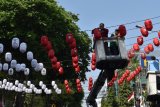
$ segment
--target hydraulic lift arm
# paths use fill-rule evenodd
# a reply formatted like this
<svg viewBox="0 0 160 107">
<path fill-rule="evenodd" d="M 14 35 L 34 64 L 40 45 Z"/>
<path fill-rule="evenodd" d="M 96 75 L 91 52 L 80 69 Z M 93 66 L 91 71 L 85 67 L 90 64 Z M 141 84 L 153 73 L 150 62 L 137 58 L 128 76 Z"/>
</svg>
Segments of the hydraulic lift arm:
<svg viewBox="0 0 160 107">
<path fill-rule="evenodd" d="M 87 98 L 86 102 L 88 106 L 91 105 L 94 107 L 97 107 L 96 101 L 95 100 L 99 92 L 105 83 L 106 77 L 109 82 L 112 78 L 114 74 L 114 70 L 116 69 L 109 69 L 107 70 L 102 70 L 99 75 L 96 81 L 95 81 L 90 93 L 88 97 Z"/>
</svg>

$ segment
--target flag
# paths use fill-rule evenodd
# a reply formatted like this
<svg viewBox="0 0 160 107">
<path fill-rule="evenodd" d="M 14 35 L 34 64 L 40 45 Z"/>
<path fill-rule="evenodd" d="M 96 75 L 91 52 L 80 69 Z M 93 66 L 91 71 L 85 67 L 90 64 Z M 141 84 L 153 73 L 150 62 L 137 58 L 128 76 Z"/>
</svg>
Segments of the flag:
<svg viewBox="0 0 160 107">
<path fill-rule="evenodd" d="M 134 98 L 134 92 L 132 92 L 128 97 L 128 102 Z"/>
</svg>

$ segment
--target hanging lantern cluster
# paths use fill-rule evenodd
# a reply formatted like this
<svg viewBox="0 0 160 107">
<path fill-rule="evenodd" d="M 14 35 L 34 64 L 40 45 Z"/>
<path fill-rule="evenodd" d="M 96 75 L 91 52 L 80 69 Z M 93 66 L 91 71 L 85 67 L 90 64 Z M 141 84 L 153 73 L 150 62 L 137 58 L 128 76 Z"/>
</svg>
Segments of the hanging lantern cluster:
<svg viewBox="0 0 160 107">
<path fill-rule="evenodd" d="M 118 84 L 121 85 L 128 76 L 129 76 L 130 72 L 129 70 L 126 70 L 124 74 L 122 76 L 118 81 Z"/>
<path fill-rule="evenodd" d="M 119 37 L 123 37 L 127 34 L 126 27 L 124 25 L 120 25 L 118 29 L 119 35 Z"/>
<path fill-rule="evenodd" d="M 79 93 L 82 92 L 82 87 L 80 81 L 80 79 L 76 79 L 76 82 L 77 90 Z"/>
<path fill-rule="evenodd" d="M 72 62 L 72 64 L 74 68 L 76 73 L 79 73 L 80 71 L 80 66 L 78 64 L 78 58 L 79 60 L 78 55 L 78 51 L 76 47 L 76 40 L 73 35 L 72 33 L 68 33 L 67 35 L 66 33 L 66 41 L 68 44 L 71 50 Z"/>
<path fill-rule="evenodd" d="M 70 94 L 71 92 L 71 88 L 70 88 L 68 80 L 64 80 L 64 84 L 66 89 L 67 94 Z"/>
<path fill-rule="evenodd" d="M 93 51 L 91 61 L 91 69 L 94 70 L 96 69 L 96 55 L 95 51 Z"/>
<path fill-rule="evenodd" d="M 114 82 L 116 81 L 118 76 L 118 72 L 116 71 L 114 71 L 114 75 L 112 79 L 110 79 L 112 80 L 108 82 L 107 85 L 109 87 L 113 86 Z"/>
<path fill-rule="evenodd" d="M 42 46 L 44 46 L 48 53 L 48 57 L 49 57 L 52 64 L 52 68 L 55 70 L 59 71 L 59 73 L 61 76 L 64 72 L 64 70 L 62 66 L 61 67 L 61 62 L 57 60 L 57 57 L 55 56 L 55 52 L 52 48 L 52 44 L 51 41 L 49 41 L 47 36 L 42 36 L 41 38 L 41 42 Z"/>
<path fill-rule="evenodd" d="M 130 82 L 131 80 L 135 78 L 135 76 L 137 76 L 141 71 L 141 66 L 139 66 L 127 77 L 127 81 Z"/>
<path fill-rule="evenodd" d="M 145 20 L 144 24 L 145 26 L 140 29 L 141 34 L 145 37 L 148 37 L 149 32 L 147 31 L 151 31 L 153 28 L 152 21 L 150 19 L 146 19 L 148 20 Z"/>
<path fill-rule="evenodd" d="M 90 77 L 88 83 L 88 89 L 90 92 L 93 86 L 93 81 L 92 77 Z"/>
<path fill-rule="evenodd" d="M 19 80 L 15 80 L 15 82 L 13 83 L 6 80 L 8 79 L 3 79 L 3 81 L 0 81 L 0 89 L 2 89 L 10 91 L 20 92 L 24 92 L 29 94 L 33 93 L 38 94 L 42 94 L 43 91 L 45 94 L 50 94 L 52 93 L 52 89 L 48 89 L 45 84 L 41 81 L 39 83 L 39 87 L 40 85 L 41 89 L 38 89 L 35 85 L 30 82 L 32 81 L 27 81 L 27 83 L 25 84 L 20 83 Z M 56 92 L 57 94 L 61 94 L 61 89 L 55 88 L 56 83 L 55 85 L 55 82 L 54 85 L 52 83 L 52 87 L 53 85 L 55 90 L 56 89 L 57 91 Z"/>
<path fill-rule="evenodd" d="M 25 76 L 26 75 L 29 75 L 30 71 L 30 69 L 26 67 L 26 64 L 24 63 L 18 63 L 17 60 L 13 59 L 12 53 L 10 52 L 6 52 L 5 55 L 5 60 L 7 63 L 2 64 L 1 62 L 0 65 L 0 70 L 3 71 L 1 70 L 6 71 L 8 71 L 8 75 L 13 75 L 14 73 L 14 69 L 17 72 L 23 72 Z M 33 53 L 31 51 L 27 51 L 27 44 L 23 42 L 21 43 L 19 39 L 20 38 L 16 38 L 16 37 L 12 39 L 12 43 L 11 44 L 13 49 L 19 49 L 19 51 L 23 54 L 27 52 L 27 60 L 31 62 L 31 65 L 35 71 L 41 71 L 42 76 L 43 75 L 46 75 L 46 70 L 43 65 L 43 63 L 38 63 L 36 59 L 33 59 Z M 0 44 L 0 53 L 3 53 L 4 49 L 4 46 L 1 42 Z"/>
</svg>

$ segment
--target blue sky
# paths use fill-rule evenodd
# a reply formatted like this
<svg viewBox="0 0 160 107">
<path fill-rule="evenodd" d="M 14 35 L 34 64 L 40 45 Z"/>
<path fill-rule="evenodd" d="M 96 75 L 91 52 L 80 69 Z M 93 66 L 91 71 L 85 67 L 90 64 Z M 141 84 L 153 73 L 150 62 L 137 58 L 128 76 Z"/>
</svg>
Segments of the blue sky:
<svg viewBox="0 0 160 107">
<path fill-rule="evenodd" d="M 153 17 L 158 16 L 160 16 L 159 9 L 160 11 L 160 5 L 159 7 L 160 1 L 158 0 L 57 0 L 58 4 L 62 6 L 67 10 L 79 15 L 79 19 L 80 19 L 77 24 L 81 29 L 82 30 L 90 30 L 94 28 L 98 26 L 101 22 L 105 23 L 105 27 L 122 24 L 129 22 L 140 20 L 142 20 Z M 138 29 L 130 31 L 129 30 L 126 37 L 136 36 L 140 35 L 140 33 Z M 136 23 L 128 25 L 126 25 L 127 30 L 128 29 L 135 28 L 135 25 L 138 24 L 142 25 L 145 23 L 143 22 L 139 22 L 141 23 Z M 136 38 L 134 39 L 127 39 L 126 41 L 126 45 L 131 44 L 129 43 L 134 43 L 136 42 Z M 156 18 L 158 19 L 153 19 L 152 22 L 155 23 L 160 22 L 160 18 Z M 158 24 L 154 26 L 154 30 L 160 29 L 160 24 Z M 109 29 L 110 33 L 112 33 L 116 27 Z M 88 33 L 91 37 L 91 35 L 90 31 L 86 33 Z M 127 46 L 127 48 L 130 48 L 132 46 Z M 153 37 L 151 34 L 150 37 Z M 146 40 L 148 39 L 150 38 L 146 38 Z M 158 34 L 154 35 L 155 36 Z"/>
<path fill-rule="evenodd" d="M 160 1 L 160 0 L 57 0 L 58 4 L 65 8 L 68 11 L 70 11 L 76 14 L 79 14 L 79 19 L 80 19 L 77 23 L 81 30 L 91 30 L 96 27 L 98 27 L 99 23 L 103 22 L 104 23 L 106 27 L 123 24 L 130 22 L 142 20 L 158 16 L 160 16 L 160 5 L 159 7 Z M 128 39 L 127 38 L 141 35 L 139 29 L 134 29 L 136 30 L 131 30 L 127 31 L 126 39 L 125 41 L 126 45 L 136 43 L 136 38 Z M 151 34 L 146 38 L 143 40 L 150 40 L 143 43 L 145 45 L 152 42 L 151 38 L 157 37 L 157 33 L 152 33 L 154 34 Z M 129 29 L 135 28 L 136 25 L 144 25 L 144 20 L 143 22 L 139 22 L 128 25 L 126 25 L 126 28 Z M 97 71 L 93 71 L 95 72 L 88 73 L 87 76 L 92 76 L 95 78 L 98 74 L 99 72 Z M 153 26 L 153 31 L 154 29 L 156 31 L 160 29 L 160 23 Z M 152 24 L 160 22 L 160 17 L 159 18 L 153 19 L 152 20 Z M 118 28 L 116 27 L 112 27 L 114 28 L 109 28 L 109 33 L 113 33 L 114 29 Z M 129 49 L 133 46 L 132 45 L 130 45 L 126 47 Z M 86 32 L 91 36 L 91 32 L 89 31 Z"/>
</svg>

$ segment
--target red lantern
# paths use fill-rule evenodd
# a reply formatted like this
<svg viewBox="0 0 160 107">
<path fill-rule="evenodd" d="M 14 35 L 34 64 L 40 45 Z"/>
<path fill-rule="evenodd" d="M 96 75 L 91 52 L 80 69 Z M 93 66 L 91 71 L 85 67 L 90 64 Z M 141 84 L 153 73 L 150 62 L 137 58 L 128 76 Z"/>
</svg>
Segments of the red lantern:
<svg viewBox="0 0 160 107">
<path fill-rule="evenodd" d="M 71 92 L 71 89 L 69 88 L 66 89 L 68 94 L 72 93 Z"/>
<path fill-rule="evenodd" d="M 128 75 L 131 73 L 129 72 L 131 71 L 127 70 L 124 72 Z"/>
<path fill-rule="evenodd" d="M 57 60 L 58 59 L 54 56 L 51 60 L 52 65 L 53 64 L 56 64 Z"/>
<path fill-rule="evenodd" d="M 79 93 L 82 92 L 82 88 L 77 88 L 77 89 Z"/>
<path fill-rule="evenodd" d="M 120 25 L 118 29 L 119 31 L 120 37 L 124 37 L 125 36 L 127 32 L 126 31 L 126 27 L 124 25 Z"/>
<path fill-rule="evenodd" d="M 46 46 L 48 42 L 48 37 L 46 36 L 42 36 L 41 39 L 41 44 L 44 46 Z"/>
<path fill-rule="evenodd" d="M 159 42 L 158 38 L 154 38 L 153 41 L 153 42 L 155 46 L 159 46 Z"/>
<path fill-rule="evenodd" d="M 80 83 L 80 79 L 76 79 L 76 83 L 79 84 Z"/>
<path fill-rule="evenodd" d="M 92 54 L 92 61 L 96 61 L 96 55 L 94 51 Z"/>
<path fill-rule="evenodd" d="M 127 79 L 127 82 L 129 82 L 131 81 L 131 77 L 127 77 L 126 81 Z"/>
<path fill-rule="evenodd" d="M 48 52 L 48 57 L 51 59 L 54 57 L 55 53 L 53 49 L 50 49 Z"/>
<path fill-rule="evenodd" d="M 146 54 L 150 54 L 148 53 L 150 52 L 147 45 L 144 49 L 144 51 Z"/>
<path fill-rule="evenodd" d="M 137 41 L 138 45 L 142 45 L 143 43 L 143 37 L 141 36 L 140 35 L 137 39 Z"/>
<path fill-rule="evenodd" d="M 96 65 L 96 62 L 95 61 L 91 61 L 92 66 L 93 65 Z"/>
<path fill-rule="evenodd" d="M 141 54 L 141 58 L 144 59 L 146 59 L 146 55 L 143 51 Z"/>
<path fill-rule="evenodd" d="M 135 51 L 139 51 L 139 46 L 136 42 L 133 46 L 133 48 Z"/>
<path fill-rule="evenodd" d="M 45 48 L 49 51 L 50 50 L 52 49 L 52 45 L 50 41 L 49 40 Z"/>
<path fill-rule="evenodd" d="M 64 84 L 67 85 L 68 84 L 68 80 L 64 80 Z"/>
<path fill-rule="evenodd" d="M 72 57 L 72 61 L 75 63 L 78 63 L 78 56 L 74 56 L 76 57 Z"/>
<path fill-rule="evenodd" d="M 80 67 L 78 65 L 75 69 L 76 73 L 80 72 Z"/>
<path fill-rule="evenodd" d="M 72 62 L 73 67 L 76 68 L 78 65 L 78 63 L 76 63 Z"/>
<path fill-rule="evenodd" d="M 59 70 L 58 70 L 60 75 L 62 75 L 64 72 L 63 68 L 61 67 L 60 66 Z"/>
<path fill-rule="evenodd" d="M 149 31 L 151 31 L 153 27 L 152 24 L 151 20 L 147 19 L 149 20 L 145 20 L 145 24 L 144 22 L 145 26 L 145 28 Z"/>
<path fill-rule="evenodd" d="M 78 55 L 78 52 L 76 48 L 72 49 L 71 50 L 71 56 L 74 57 Z"/>
<path fill-rule="evenodd" d="M 73 40 L 69 45 L 71 49 L 76 48 L 76 41 L 73 37 Z"/>
<path fill-rule="evenodd" d="M 73 41 L 73 37 L 72 33 L 68 33 L 67 35 L 66 33 L 66 42 L 68 43 L 72 43 Z"/>
<path fill-rule="evenodd" d="M 94 70 L 96 69 L 96 65 L 91 64 L 91 69 Z"/>
<path fill-rule="evenodd" d="M 152 44 L 148 44 L 148 48 L 151 53 L 154 49 L 154 48 Z"/>
<path fill-rule="evenodd" d="M 118 72 L 115 71 L 114 75 L 117 79 L 118 75 Z"/>
<path fill-rule="evenodd" d="M 57 70 L 60 69 L 61 65 L 61 63 L 59 62 L 56 63 L 56 68 Z"/>
<path fill-rule="evenodd" d="M 147 37 L 149 33 L 148 32 L 146 29 L 147 28 L 142 27 L 140 30 L 142 35 L 145 37 Z"/>
<path fill-rule="evenodd" d="M 139 71 L 140 73 L 141 69 L 141 66 L 138 66 L 137 68 Z"/>
<path fill-rule="evenodd" d="M 96 30 L 95 28 L 93 32 L 94 36 L 95 39 L 100 39 L 102 37 L 101 34 L 101 33 L 97 27 Z"/>
</svg>

